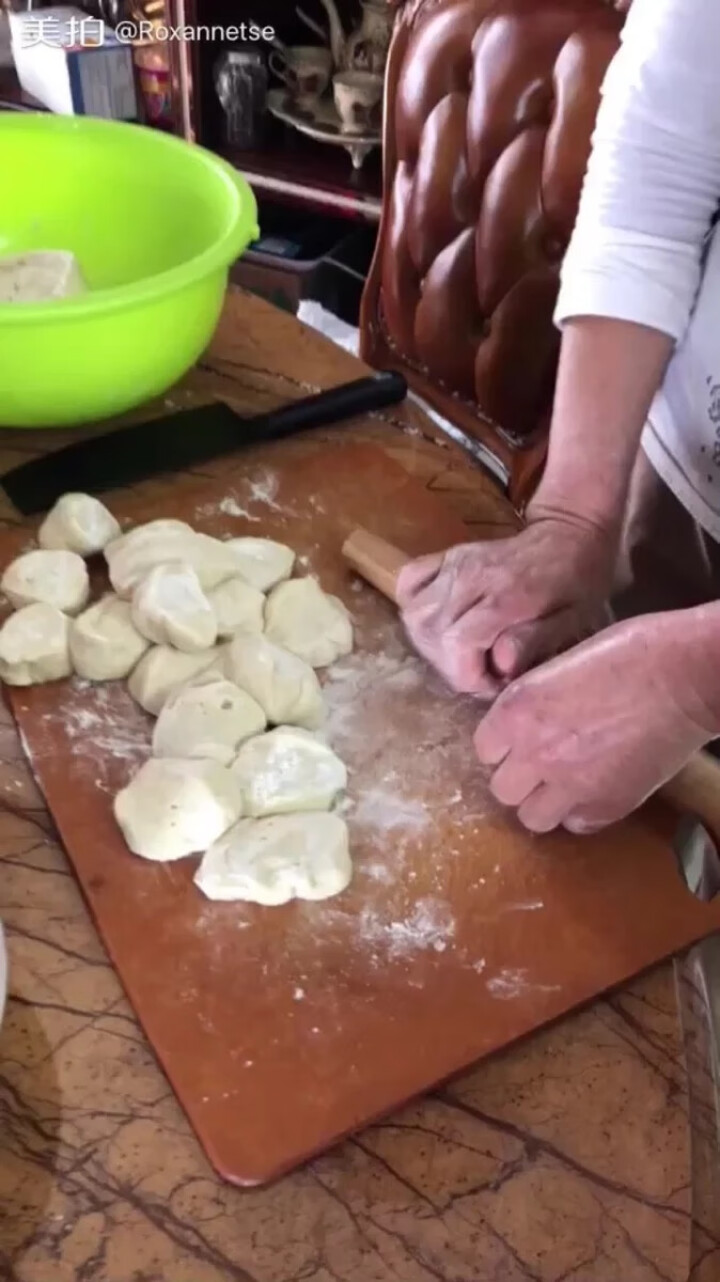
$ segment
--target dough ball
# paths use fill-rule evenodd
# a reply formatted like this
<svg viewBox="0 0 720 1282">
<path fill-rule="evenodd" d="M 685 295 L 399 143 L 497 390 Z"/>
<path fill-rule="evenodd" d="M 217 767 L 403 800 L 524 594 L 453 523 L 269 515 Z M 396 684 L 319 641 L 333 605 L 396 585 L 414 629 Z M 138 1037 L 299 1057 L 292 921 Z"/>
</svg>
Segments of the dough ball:
<svg viewBox="0 0 720 1282">
<path fill-rule="evenodd" d="M 175 519 L 161 518 L 130 529 L 121 534 L 107 545 L 105 549 L 106 559 L 117 554 L 121 550 L 134 542 L 139 531 L 144 531 L 143 538 L 152 536 L 157 537 L 175 534 L 193 534 L 193 529 L 188 523 Z"/>
<path fill-rule="evenodd" d="M 329 810 L 338 794 L 347 786 L 347 772 L 345 766 L 328 745 L 312 733 L 297 727 L 281 726 L 242 745 L 231 770 L 240 785 L 243 801 L 243 814 L 254 817 L 286 813 Z"/>
<path fill-rule="evenodd" d="M 225 546 L 232 550 L 235 557 L 237 571 L 246 582 L 262 592 L 266 592 L 280 582 L 290 577 L 295 563 L 295 553 L 286 545 L 267 539 L 251 537 L 242 537 L 227 541 Z"/>
<path fill-rule="evenodd" d="M 246 583 L 244 579 L 236 577 L 228 580 L 208 592 L 207 596 L 213 609 L 217 624 L 217 634 L 220 639 L 229 639 L 239 632 L 252 633 L 263 633 L 265 598 L 262 592 Z"/>
<path fill-rule="evenodd" d="M 152 861 L 167 862 L 204 850 L 234 823 L 241 813 L 241 801 L 237 784 L 228 770 L 214 762 L 162 758 L 149 760 L 141 768 L 126 788 L 119 792 L 114 801 L 114 815 L 132 852 Z"/>
<path fill-rule="evenodd" d="M 268 639 L 295 654 L 313 667 L 326 667 L 337 659 L 350 653 L 353 645 L 353 633 L 349 612 L 340 600 L 323 592 L 316 580 L 309 576 L 280 584 L 270 594 L 266 603 L 265 632 Z"/>
<path fill-rule="evenodd" d="M 230 765 L 241 743 L 265 730 L 266 720 L 263 710 L 253 698 L 235 685 L 219 676 L 203 676 L 174 692 L 165 703 L 156 722 L 153 738 L 153 751 L 156 756 L 209 759 Z"/>
<path fill-rule="evenodd" d="M 136 587 L 132 600 L 132 619 L 138 631 L 149 640 L 158 644 L 170 645 L 186 653 L 196 653 L 214 646 L 217 636 L 217 623 L 214 611 L 202 589 L 196 572 L 190 565 L 179 562 L 156 565 Z"/>
<path fill-rule="evenodd" d="M 182 653 L 167 646 L 154 646 L 142 657 L 129 678 L 128 690 L 137 703 L 153 716 L 157 716 L 168 698 L 174 691 L 211 666 L 218 657 L 219 652 L 216 648 L 192 655 Z"/>
<path fill-rule="evenodd" d="M 38 541 L 41 548 L 49 550 L 67 550 L 85 557 L 102 552 L 106 545 L 120 535 L 120 525 L 101 502 L 92 496 L 81 493 L 67 493 L 58 500 L 43 522 L 38 533 Z"/>
<path fill-rule="evenodd" d="M 139 584 L 153 568 L 163 563 L 180 562 L 187 564 L 194 570 L 204 591 L 238 574 L 236 559 L 225 543 L 194 531 L 183 523 L 175 521 L 156 521 L 136 528 L 107 546 L 105 550 L 111 583 L 117 593 L 126 598 L 130 598 Z"/>
<path fill-rule="evenodd" d="M 66 615 L 53 606 L 41 603 L 35 603 L 24 607 L 9 617 L 0 629 L 0 678 L 9 685 L 24 686 L 57 680 L 70 676 L 72 671 L 68 641 L 70 622 Z"/>
<path fill-rule="evenodd" d="M 313 813 L 284 815 L 258 819 L 241 819 L 208 849 L 194 877 L 195 883 L 208 898 L 215 900 L 245 900 L 269 906 L 281 905 L 293 899 L 320 900 L 338 894 L 348 886 L 352 873 L 347 827 L 343 820 L 334 814 Z"/>
<path fill-rule="evenodd" d="M 137 630 L 132 622 L 130 605 L 113 594 L 108 594 L 91 606 L 72 622 L 70 630 L 70 652 L 74 670 L 79 676 L 92 681 L 104 681 L 126 678 L 149 647 L 149 643 Z"/>
<path fill-rule="evenodd" d="M 262 707 L 269 723 L 276 725 L 298 725 L 310 730 L 317 729 L 324 720 L 324 707 L 321 689 L 316 675 L 311 667 L 295 656 L 268 641 L 264 636 L 239 634 L 223 649 L 221 660 L 222 671 L 225 676 L 250 694 Z"/>
<path fill-rule="evenodd" d="M 78 614 L 87 604 L 90 589 L 87 569 L 82 558 L 73 552 L 58 550 L 36 550 L 21 555 L 7 568 L 0 582 L 0 589 L 15 608 L 38 602 L 53 606 L 64 613 L 72 615 Z"/>
</svg>

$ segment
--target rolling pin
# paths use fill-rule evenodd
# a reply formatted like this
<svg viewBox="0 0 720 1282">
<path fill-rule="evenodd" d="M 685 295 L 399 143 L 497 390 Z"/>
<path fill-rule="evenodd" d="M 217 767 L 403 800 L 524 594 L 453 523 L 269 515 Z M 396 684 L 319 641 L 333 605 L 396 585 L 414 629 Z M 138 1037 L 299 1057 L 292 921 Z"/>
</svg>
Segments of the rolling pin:
<svg viewBox="0 0 720 1282">
<path fill-rule="evenodd" d="M 695 755 L 677 775 L 660 787 L 657 794 L 679 811 L 693 815 L 704 824 L 715 839 L 720 842 L 720 762 L 704 751 Z M 388 599 L 397 603 L 396 585 L 401 570 L 410 558 L 396 547 L 363 529 L 356 529 L 347 538 L 342 548 L 342 556 L 360 576 Z"/>
</svg>

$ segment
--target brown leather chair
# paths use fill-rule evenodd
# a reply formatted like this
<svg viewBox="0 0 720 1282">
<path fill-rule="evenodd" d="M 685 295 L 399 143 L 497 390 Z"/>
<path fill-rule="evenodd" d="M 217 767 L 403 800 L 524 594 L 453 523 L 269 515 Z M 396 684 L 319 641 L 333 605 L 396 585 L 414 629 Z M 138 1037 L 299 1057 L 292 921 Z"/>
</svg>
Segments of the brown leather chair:
<svg viewBox="0 0 720 1282">
<path fill-rule="evenodd" d="M 375 255 L 362 302 L 362 354 L 372 365 L 403 370 L 411 386 L 440 412 L 486 446 L 508 473 L 510 498 L 520 507 L 533 490 L 544 460 L 559 341 L 552 319 L 560 265 L 574 224 L 604 73 L 618 45 L 624 0 L 617 7 L 606 0 L 411 0 L 400 9 L 388 63 L 385 112 L 383 213 Z"/>
</svg>

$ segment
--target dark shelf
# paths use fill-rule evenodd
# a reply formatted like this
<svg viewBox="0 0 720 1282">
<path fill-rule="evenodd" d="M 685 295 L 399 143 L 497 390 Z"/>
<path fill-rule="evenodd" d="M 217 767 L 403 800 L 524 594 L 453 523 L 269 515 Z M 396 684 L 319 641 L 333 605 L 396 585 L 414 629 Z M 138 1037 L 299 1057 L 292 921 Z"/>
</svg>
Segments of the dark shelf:
<svg viewBox="0 0 720 1282">
<path fill-rule="evenodd" d="M 349 216 L 361 216 L 371 221 L 379 220 L 382 192 L 382 170 L 380 150 L 368 157 L 360 170 L 353 170 L 350 156 L 343 148 L 323 145 L 284 128 L 262 150 L 248 151 L 219 146 L 214 148 L 247 176 L 252 185 L 281 197 L 283 184 L 287 184 L 287 196 L 297 202 L 330 207 Z M 304 199 L 300 191 L 306 192 Z"/>
</svg>

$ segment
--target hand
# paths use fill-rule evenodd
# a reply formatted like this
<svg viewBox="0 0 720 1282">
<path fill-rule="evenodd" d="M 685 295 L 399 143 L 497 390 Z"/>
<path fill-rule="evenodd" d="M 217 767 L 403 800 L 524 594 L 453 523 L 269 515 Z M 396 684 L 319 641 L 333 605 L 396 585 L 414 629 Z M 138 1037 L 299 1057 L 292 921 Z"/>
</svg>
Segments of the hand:
<svg viewBox="0 0 720 1282">
<path fill-rule="evenodd" d="M 616 625 L 516 681 L 499 698 L 480 724 L 475 741 L 480 763 L 495 767 L 490 788 L 501 803 L 518 809 L 519 820 L 532 832 L 546 832 L 561 825 L 573 832 L 590 832 L 625 817 L 682 767 L 690 757 L 720 731 L 720 667 L 718 663 L 718 606 L 646 616 Z"/>
<path fill-rule="evenodd" d="M 527 670 L 532 664 L 583 638 L 608 618 L 603 604 L 610 589 L 616 539 L 605 531 L 573 518 L 546 516 L 533 522 L 512 538 L 458 546 L 442 554 L 420 558 L 403 569 L 398 582 L 398 598 L 407 632 L 416 648 L 456 690 L 492 698 L 509 679 Z"/>
</svg>

